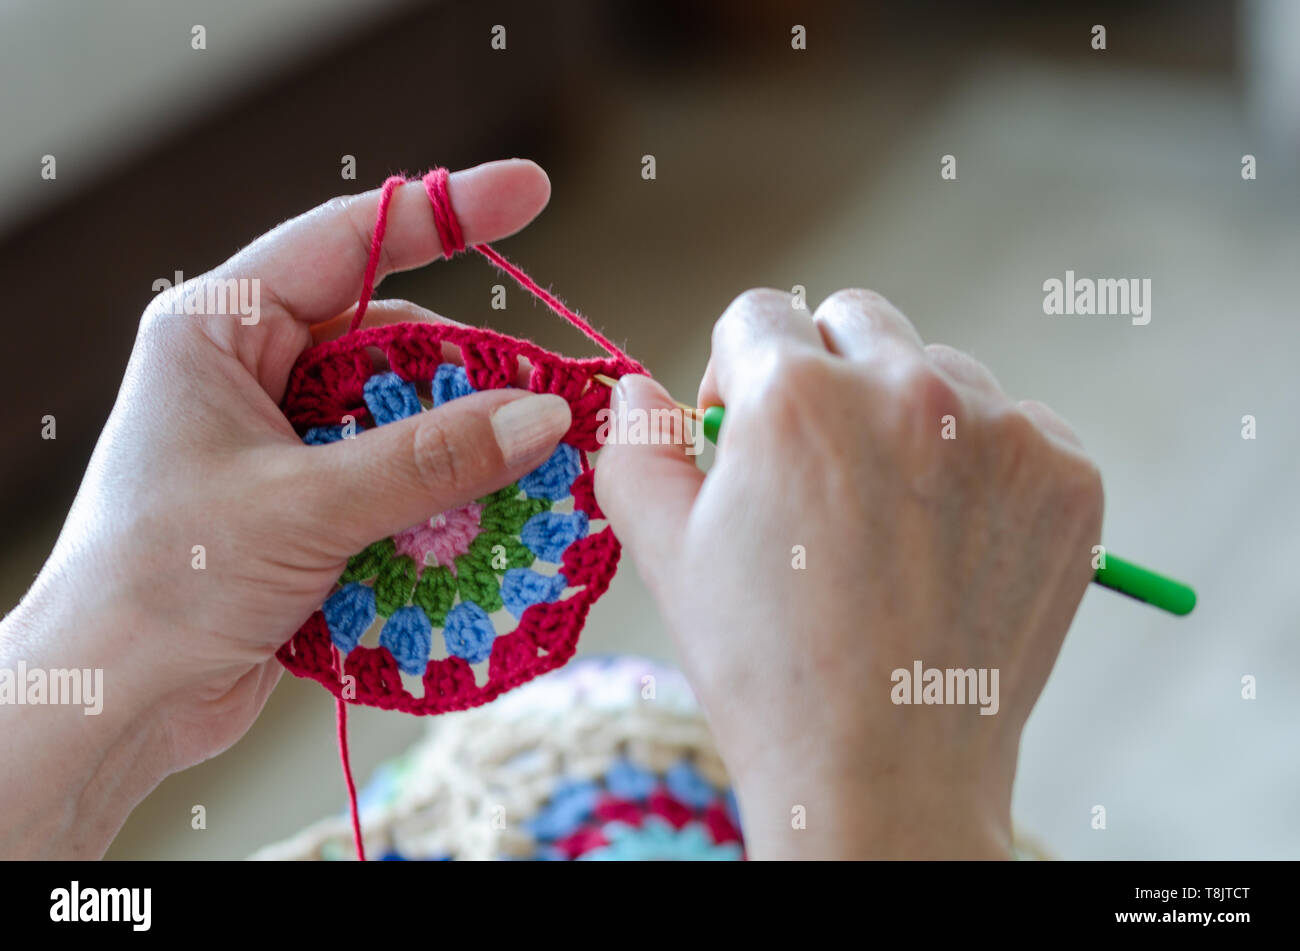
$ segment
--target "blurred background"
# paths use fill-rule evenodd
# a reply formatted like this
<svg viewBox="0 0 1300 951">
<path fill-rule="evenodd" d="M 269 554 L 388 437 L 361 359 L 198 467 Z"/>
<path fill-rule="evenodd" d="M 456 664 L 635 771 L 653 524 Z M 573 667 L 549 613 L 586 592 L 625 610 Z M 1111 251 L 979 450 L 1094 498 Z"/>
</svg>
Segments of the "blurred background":
<svg viewBox="0 0 1300 951">
<path fill-rule="evenodd" d="M 1178 620 L 1093 586 L 1025 735 L 1014 809 L 1019 826 L 1063 858 L 1300 858 L 1300 588 L 1292 575 L 1300 561 L 1300 377 L 1294 367 L 1300 348 L 1300 2 L 1119 2 L 1070 5 L 659 0 L 656 4 L 368 0 L 0 0 L 0 277 L 5 288 L 0 491 L 0 609 L 15 603 L 49 551 L 109 408 L 154 280 L 204 272 L 274 224 L 337 194 L 377 186 L 388 173 L 520 155 L 542 163 L 555 186 L 549 209 L 501 249 L 594 320 L 684 400 L 694 397 L 715 317 L 748 286 L 807 287 L 810 307 L 841 286 L 869 286 L 892 298 L 927 338 L 964 348 L 991 366 L 1011 395 L 1043 399 L 1072 421 L 1100 465 L 1108 488 L 1104 539 L 1115 551 L 1194 583 L 1202 599 L 1194 615 Z M 331 698 L 315 684 L 286 676 L 251 733 L 226 755 L 167 780 L 131 817 L 109 857 L 238 858 L 342 807 Z M 592 352 L 587 341 L 512 290 L 505 313 L 488 308 L 495 273 L 481 260 L 465 259 L 388 280 L 381 291 L 578 356 Z M 655 610 L 630 564 L 591 616 L 581 650 L 672 657 Z M 1152 322 L 1044 316 L 1042 283 L 1065 273 L 1152 279 Z M 420 735 L 422 720 L 363 708 L 352 716 L 353 763 L 359 778 Z M 57 416 L 58 440 L 39 439 L 43 415 Z M 206 805 L 208 829 L 190 830 L 193 804 Z M 1258 700 L 1241 699 L 1242 676 L 1258 678 Z M 941 156 L 956 157 L 957 180 L 940 179 Z M 507 50 L 490 49 L 495 24 L 507 27 Z M 1094 804 L 1107 808 L 1106 831 L 1089 826 Z M 793 25 L 807 28 L 807 50 L 791 49 Z M 57 179 L 41 179 L 44 155 L 57 157 Z M 192 26 L 206 27 L 206 50 L 191 49 Z M 340 178 L 345 155 L 356 156 L 356 181 Z M 1257 180 L 1242 180 L 1245 154 L 1256 156 Z M 1093 25 L 1106 26 L 1106 50 L 1092 49 Z M 1258 439 L 1240 436 L 1246 414 L 1257 418 Z M 642 156 L 655 156 L 656 179 L 642 179 Z"/>
</svg>

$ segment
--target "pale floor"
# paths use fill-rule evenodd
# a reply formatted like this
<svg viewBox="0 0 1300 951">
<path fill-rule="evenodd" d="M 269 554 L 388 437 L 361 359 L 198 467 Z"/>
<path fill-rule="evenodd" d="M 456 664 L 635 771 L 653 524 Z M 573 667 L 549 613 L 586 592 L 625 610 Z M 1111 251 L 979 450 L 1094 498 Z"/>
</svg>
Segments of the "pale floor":
<svg viewBox="0 0 1300 951">
<path fill-rule="evenodd" d="M 1072 858 L 1300 858 L 1300 687 L 1300 590 L 1290 574 L 1300 559 L 1300 504 L 1297 499 L 1300 315 L 1294 283 L 1300 255 L 1296 182 L 1262 159 L 1260 182 L 1240 181 L 1240 155 L 1256 149 L 1227 87 L 1090 71 L 1069 74 L 1028 65 L 973 71 L 956 92 L 937 101 L 899 101 L 898 89 L 852 88 L 812 109 L 781 87 L 743 93 L 718 82 L 708 96 L 675 96 L 663 87 L 643 92 L 653 104 L 635 116 L 612 110 L 602 136 L 553 173 L 557 197 L 531 238 L 508 245 L 529 267 L 617 334 L 681 397 L 690 399 L 707 354 L 709 327 L 731 296 L 748 286 L 805 284 L 813 304 L 840 286 L 871 286 L 895 300 L 927 337 L 966 349 L 992 365 L 1009 393 L 1043 399 L 1072 421 L 1104 472 L 1108 496 L 1104 540 L 1116 551 L 1195 583 L 1201 603 L 1191 617 L 1178 620 L 1104 591 L 1090 591 L 1025 736 L 1015 799 L 1015 817 L 1056 855 Z M 114 857 L 236 858 L 340 808 L 344 799 L 334 746 L 332 701 L 318 686 L 286 677 L 252 732 L 231 752 L 168 781 L 136 811 L 109 854 Z M 1044 317 L 1041 284 L 1069 268 L 1080 275 L 1148 277 L 1153 281 L 1153 320 L 1143 328 L 1118 319 Z M 660 620 L 630 564 L 591 615 L 582 649 L 669 655 Z M 359 777 L 419 734 L 421 720 L 362 709 L 352 716 L 352 748 Z M 654 199 L 616 200 L 650 133 L 671 126 L 676 144 L 662 152 Z M 785 171 L 733 168 L 737 155 L 757 155 L 763 136 L 776 136 Z M 544 247 L 548 223 L 555 233 L 584 235 L 582 247 Z M 578 338 L 547 328 L 538 339 L 577 352 Z M 958 158 L 958 182 L 939 181 L 939 156 Z M 207 831 L 190 831 L 190 808 L 200 802 L 207 808 Z M 875 109 L 885 115 L 877 129 L 846 133 Z M 1244 414 L 1258 418 L 1258 440 L 1239 438 Z M 1240 680 L 1258 678 L 1258 700 L 1240 699 Z M 1091 808 L 1107 808 L 1107 830 L 1090 828 Z M 732 216 L 717 212 L 718 191 L 735 204 Z"/>
</svg>

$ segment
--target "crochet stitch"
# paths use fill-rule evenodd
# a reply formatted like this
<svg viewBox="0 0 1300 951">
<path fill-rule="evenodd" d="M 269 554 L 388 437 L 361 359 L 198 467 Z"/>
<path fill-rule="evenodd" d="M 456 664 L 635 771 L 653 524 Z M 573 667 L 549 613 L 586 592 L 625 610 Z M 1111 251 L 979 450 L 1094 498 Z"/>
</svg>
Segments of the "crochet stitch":
<svg viewBox="0 0 1300 951">
<path fill-rule="evenodd" d="M 408 179 L 397 175 L 384 182 L 362 293 L 348 335 L 306 350 L 293 368 L 283 404 L 285 414 L 308 445 L 322 445 L 399 420 L 480 390 L 516 386 L 521 357 L 531 365 L 526 387 L 533 392 L 558 394 L 569 402 L 573 423 L 552 455 L 542 466 L 502 490 L 377 541 L 349 560 L 336 589 L 277 655 L 291 673 L 317 680 L 342 700 L 423 715 L 475 707 L 569 660 L 591 604 L 606 590 L 618 563 L 619 546 L 595 502 L 588 453 L 597 449 L 597 412 L 608 407 L 610 389 L 590 382 L 593 374 L 645 373 L 641 366 L 486 244 L 474 248 L 610 352 L 608 358 L 566 359 L 525 341 L 482 329 L 442 324 L 407 323 L 359 329 L 372 294 L 392 192 Z M 436 169 L 422 177 L 445 253 L 448 258 L 466 247 L 448 195 L 446 169 Z M 374 647 L 362 642 L 375 622 L 383 622 Z M 408 691 L 401 675 L 421 678 L 421 692 Z M 386 359 L 387 369 L 376 370 L 370 353 L 377 348 Z M 459 365 L 444 358 L 445 344 L 460 350 Z M 478 677 L 471 665 L 487 662 L 486 678 Z M 355 695 L 344 693 L 346 678 L 354 678 Z"/>
</svg>

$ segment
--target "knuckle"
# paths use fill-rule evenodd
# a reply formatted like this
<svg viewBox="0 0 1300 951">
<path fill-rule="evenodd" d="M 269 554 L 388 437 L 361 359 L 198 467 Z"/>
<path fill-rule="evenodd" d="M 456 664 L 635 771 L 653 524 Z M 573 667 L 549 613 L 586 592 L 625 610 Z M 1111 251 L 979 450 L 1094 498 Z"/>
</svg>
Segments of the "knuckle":
<svg viewBox="0 0 1300 951">
<path fill-rule="evenodd" d="M 371 228 L 373 215 L 366 215 L 361 213 L 362 204 L 358 195 L 343 195 L 330 198 L 312 212 L 323 222 L 343 222 L 351 229 L 357 243 L 365 254 L 369 254 L 373 239 Z M 391 269 L 391 260 L 387 241 L 380 245 L 379 269 L 381 274 L 387 274 Z"/>
<path fill-rule="evenodd" d="M 331 217 L 336 215 L 347 214 L 350 206 L 353 200 L 353 196 L 339 195 L 331 198 L 320 205 L 316 212 L 323 217 Z"/>
<path fill-rule="evenodd" d="M 937 421 L 947 416 L 959 416 L 962 407 L 960 398 L 955 387 L 935 369 L 918 360 L 900 370 L 895 385 L 899 402 L 908 413 L 930 421 Z"/>
<path fill-rule="evenodd" d="M 771 288 L 762 287 L 748 289 L 737 296 L 728 309 L 737 308 L 758 308 L 776 305 L 789 306 L 792 300 L 792 295 L 787 292 Z"/>
<path fill-rule="evenodd" d="M 826 415 L 819 410 L 836 401 L 835 386 L 827 361 L 818 358 L 814 352 L 775 350 L 767 356 L 754 386 L 747 391 L 737 407 L 735 423 L 728 423 L 739 428 L 752 419 L 766 437 L 778 440 L 800 438 L 810 430 L 822 425 Z"/>
<path fill-rule="evenodd" d="M 759 388 L 758 401 L 767 407 L 784 406 L 790 404 L 811 405 L 824 397 L 829 375 L 827 363 L 814 352 L 806 351 L 776 350 L 769 357 L 765 371 L 762 375 L 763 383 Z"/>
<path fill-rule="evenodd" d="M 1069 442 L 1078 443 L 1078 437 L 1073 428 L 1066 420 L 1045 403 L 1032 399 L 1020 400 L 1018 405 L 1025 414 L 1039 426 L 1046 429 Z"/>
<path fill-rule="evenodd" d="M 1099 535 L 1104 507 L 1104 489 L 1100 470 L 1092 460 L 1084 456 L 1071 461 L 1068 474 L 1062 481 L 1062 502 L 1064 510 L 1077 519 L 1090 533 Z"/>
<path fill-rule="evenodd" d="M 165 323 L 163 318 L 169 306 L 166 299 L 166 291 L 153 299 L 143 312 L 140 319 L 138 331 L 141 337 L 153 337 Z"/>
<path fill-rule="evenodd" d="M 788 293 L 769 288 L 750 288 L 734 298 L 714 324 L 712 339 L 715 349 L 724 335 L 730 331 L 733 325 L 743 322 L 748 315 L 775 307 L 791 307 L 792 296 Z"/>
<path fill-rule="evenodd" d="M 991 416 L 990 426 L 997 440 L 1004 445 L 1027 447 L 1041 443 L 1044 447 L 1048 446 L 1041 431 L 1028 414 L 1013 406 L 1009 406 Z"/>
<path fill-rule="evenodd" d="M 844 288 L 836 291 L 829 295 L 819 306 L 818 311 L 838 309 L 838 308 L 864 310 L 888 304 L 887 300 L 877 292 L 863 288 Z"/>
<path fill-rule="evenodd" d="M 956 348 L 944 343 L 931 343 L 925 345 L 924 349 L 929 356 L 937 358 L 940 360 L 973 360 L 974 358 Z"/>
<path fill-rule="evenodd" d="M 828 375 L 827 362 L 814 351 L 781 349 L 776 351 L 771 359 L 769 377 L 783 388 L 803 391 L 818 390 L 825 382 Z"/>
<path fill-rule="evenodd" d="M 980 389 L 989 389 L 1000 390 L 996 377 L 987 365 L 970 354 L 946 344 L 937 343 L 926 345 L 925 350 L 928 356 L 937 366 L 953 375 L 957 380 Z"/>
<path fill-rule="evenodd" d="M 464 453 L 443 425 L 431 420 L 422 420 L 423 425 L 415 426 L 411 440 L 411 451 L 413 458 L 413 468 L 420 486 L 430 491 L 464 484 L 468 475 L 469 463 Z"/>
<path fill-rule="evenodd" d="M 988 467 L 997 474 L 997 482 L 1006 486 L 1027 487 L 1037 485 L 1053 473 L 1053 448 L 1045 436 L 1028 416 L 1014 407 L 1008 407 L 986 418 L 986 430 L 988 437 L 986 457 L 990 460 Z"/>
</svg>

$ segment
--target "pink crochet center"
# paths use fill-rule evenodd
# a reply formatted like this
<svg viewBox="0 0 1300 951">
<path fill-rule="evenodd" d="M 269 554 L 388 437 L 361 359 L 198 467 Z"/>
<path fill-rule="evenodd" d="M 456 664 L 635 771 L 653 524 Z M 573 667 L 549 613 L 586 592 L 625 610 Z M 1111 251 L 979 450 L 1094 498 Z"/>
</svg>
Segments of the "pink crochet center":
<svg viewBox="0 0 1300 951">
<path fill-rule="evenodd" d="M 417 577 L 422 576 L 424 568 L 438 565 L 449 568 L 454 576 L 456 572 L 454 558 L 467 553 L 473 540 L 481 533 L 480 520 L 483 507 L 480 503 L 472 503 L 443 513 L 394 535 L 396 554 L 409 556 L 415 561 Z"/>
</svg>

